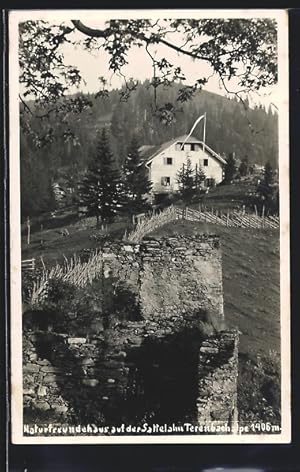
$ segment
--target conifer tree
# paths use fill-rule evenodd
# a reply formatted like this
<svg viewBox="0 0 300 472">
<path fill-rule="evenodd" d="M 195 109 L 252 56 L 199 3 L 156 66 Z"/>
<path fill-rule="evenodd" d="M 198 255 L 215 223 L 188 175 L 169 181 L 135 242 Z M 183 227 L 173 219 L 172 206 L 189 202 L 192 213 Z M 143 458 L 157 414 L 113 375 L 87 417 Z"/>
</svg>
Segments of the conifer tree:
<svg viewBox="0 0 300 472">
<path fill-rule="evenodd" d="M 109 140 L 106 130 L 103 128 L 98 138 L 96 153 L 89 166 L 80 186 L 80 202 L 87 207 L 89 216 L 96 216 L 98 228 L 100 221 L 106 223 L 112 221 L 118 212 L 122 209 L 123 203 L 123 188 L 119 173 L 116 166 L 113 156 L 110 149 Z"/>
<path fill-rule="evenodd" d="M 267 162 L 264 169 L 264 184 L 269 187 L 270 186 L 273 184 L 273 169 L 270 163 L 271 162 Z"/>
<path fill-rule="evenodd" d="M 249 171 L 249 163 L 247 158 L 246 158 L 242 160 L 241 163 L 239 167 L 239 173 L 242 177 L 247 175 Z"/>
<path fill-rule="evenodd" d="M 236 172 L 236 163 L 235 158 L 233 153 L 230 153 L 225 167 L 225 177 L 224 179 L 225 183 L 230 183 L 234 177 Z"/>
<path fill-rule="evenodd" d="M 187 162 L 183 164 L 181 168 L 177 174 L 177 180 L 179 187 L 179 193 L 181 197 L 186 203 L 190 203 L 195 195 L 196 195 L 197 191 L 195 183 L 195 171 L 192 167 L 191 160 L 187 158 Z"/>
<path fill-rule="evenodd" d="M 199 193 L 200 193 L 203 187 L 203 183 L 205 182 L 206 176 L 206 175 L 201 165 L 197 166 L 196 164 L 195 171 L 195 186 L 198 192 Z"/>
<path fill-rule="evenodd" d="M 123 169 L 124 175 L 124 184 L 126 195 L 128 213 L 134 214 L 136 212 L 142 211 L 148 208 L 149 204 L 147 200 L 147 195 L 151 190 L 152 184 L 148 177 L 148 173 L 141 159 L 139 152 L 139 146 L 137 137 L 134 135 L 129 146 Z"/>
<path fill-rule="evenodd" d="M 256 193 L 256 203 L 261 211 L 264 205 L 266 213 L 278 214 L 279 210 L 279 191 L 278 184 L 274 183 L 274 172 L 270 162 L 267 162 L 264 169 L 264 177 L 258 185 Z"/>
</svg>

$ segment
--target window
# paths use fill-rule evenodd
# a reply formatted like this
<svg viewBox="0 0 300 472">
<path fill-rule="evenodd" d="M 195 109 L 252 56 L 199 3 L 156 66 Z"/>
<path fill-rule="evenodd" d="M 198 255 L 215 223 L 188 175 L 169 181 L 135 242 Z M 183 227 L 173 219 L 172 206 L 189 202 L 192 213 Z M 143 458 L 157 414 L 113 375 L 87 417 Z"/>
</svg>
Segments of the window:
<svg viewBox="0 0 300 472">
<path fill-rule="evenodd" d="M 164 164 L 167 165 L 173 165 L 173 158 L 171 157 L 164 157 Z"/>
<path fill-rule="evenodd" d="M 161 180 L 161 185 L 164 186 L 170 186 L 170 181 L 171 181 L 170 177 L 162 177 Z"/>
<path fill-rule="evenodd" d="M 208 166 L 208 159 L 204 159 L 203 161 L 203 165 L 206 166 Z"/>
<path fill-rule="evenodd" d="M 215 185 L 215 179 L 213 178 L 207 178 L 206 181 L 206 187 L 214 187 Z"/>
<path fill-rule="evenodd" d="M 191 146 L 191 151 L 195 151 L 195 143 L 192 143 Z"/>
<path fill-rule="evenodd" d="M 176 145 L 176 151 L 182 151 L 183 149 L 182 150 L 182 145 L 183 143 L 182 142 L 178 142 Z"/>
</svg>

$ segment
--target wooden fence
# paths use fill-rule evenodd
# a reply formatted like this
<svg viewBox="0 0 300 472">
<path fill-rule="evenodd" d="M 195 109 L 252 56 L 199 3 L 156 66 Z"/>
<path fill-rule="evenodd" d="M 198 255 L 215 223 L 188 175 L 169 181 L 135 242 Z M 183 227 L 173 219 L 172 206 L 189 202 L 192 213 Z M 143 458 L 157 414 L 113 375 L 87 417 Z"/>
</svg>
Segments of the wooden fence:
<svg viewBox="0 0 300 472">
<path fill-rule="evenodd" d="M 218 211 L 220 210 L 202 211 L 193 209 L 186 207 L 188 208 L 181 209 L 177 208 L 177 213 L 179 218 L 183 218 L 192 221 L 196 221 L 225 226 L 230 227 L 255 228 L 262 229 L 278 229 L 280 225 L 280 221 L 278 216 L 261 216 L 254 214 L 247 213 L 243 210 L 238 210 Z"/>
<path fill-rule="evenodd" d="M 134 242 L 138 242 L 142 240 L 144 236 L 165 224 L 178 219 L 185 219 L 191 221 L 196 221 L 230 227 L 252 228 L 261 229 L 278 229 L 280 225 L 280 221 L 278 216 L 259 216 L 258 214 L 246 213 L 245 210 L 214 210 L 212 209 L 209 211 L 205 209 L 204 211 L 193 209 L 188 207 L 182 208 L 171 206 L 159 213 L 151 215 L 139 221 L 132 232 L 128 235 L 124 235 L 124 239 Z"/>
<path fill-rule="evenodd" d="M 172 205 L 159 213 L 150 215 L 142 220 L 140 220 L 132 232 L 123 237 L 132 242 L 137 242 L 141 241 L 144 236 L 165 224 L 175 220 L 179 218 L 179 214 L 177 208 Z"/>
<path fill-rule="evenodd" d="M 21 262 L 21 267 L 23 271 L 27 271 L 28 270 L 32 271 L 35 270 L 35 258 L 31 258 L 33 259 L 29 259 L 23 260 Z"/>
<path fill-rule="evenodd" d="M 102 262 L 102 251 L 97 251 L 96 253 L 92 254 L 86 262 L 83 262 L 75 256 L 69 260 L 66 259 L 65 264 L 61 265 L 58 264 L 50 269 L 44 268 L 41 276 L 34 281 L 32 289 L 30 292 L 28 302 L 32 305 L 37 305 L 48 298 L 48 289 L 50 280 L 59 280 L 70 283 L 78 288 L 81 288 L 91 283 L 101 275 L 103 263 Z"/>
</svg>

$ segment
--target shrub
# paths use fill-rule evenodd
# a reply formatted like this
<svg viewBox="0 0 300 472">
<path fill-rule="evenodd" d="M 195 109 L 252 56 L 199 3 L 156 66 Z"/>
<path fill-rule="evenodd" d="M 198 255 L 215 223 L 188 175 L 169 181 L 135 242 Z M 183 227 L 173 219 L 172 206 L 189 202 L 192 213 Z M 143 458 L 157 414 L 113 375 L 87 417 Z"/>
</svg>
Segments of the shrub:
<svg viewBox="0 0 300 472">
<path fill-rule="evenodd" d="M 76 287 L 68 282 L 62 280 L 56 279 L 50 279 L 48 282 L 48 296 L 43 306 L 50 310 L 59 311 L 63 311 L 65 307 L 69 307 L 72 303 L 76 294 Z"/>
<path fill-rule="evenodd" d="M 281 420 L 280 403 L 280 367 L 279 356 L 276 352 L 272 351 L 266 356 L 259 357 L 252 359 L 246 354 L 240 355 L 239 360 L 238 408 L 241 422 L 268 422 L 279 425 Z"/>
</svg>

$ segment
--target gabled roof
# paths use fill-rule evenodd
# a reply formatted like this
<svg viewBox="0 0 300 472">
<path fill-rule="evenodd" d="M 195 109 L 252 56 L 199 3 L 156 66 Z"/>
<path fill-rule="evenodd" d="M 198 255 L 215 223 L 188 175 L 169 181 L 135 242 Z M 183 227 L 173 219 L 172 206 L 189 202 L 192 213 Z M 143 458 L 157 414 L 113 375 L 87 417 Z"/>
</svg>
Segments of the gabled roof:
<svg viewBox="0 0 300 472">
<path fill-rule="evenodd" d="M 139 152 L 140 150 L 141 159 L 147 164 L 151 162 L 155 157 L 175 143 L 183 143 L 188 135 L 184 135 L 166 142 L 160 145 L 145 145 L 140 147 Z M 206 144 L 204 144 L 204 147 L 207 152 L 221 163 L 225 165 L 227 161 L 214 151 Z M 202 141 L 191 136 L 186 140 L 186 144 L 191 143 L 195 143 L 203 145 Z"/>
</svg>

